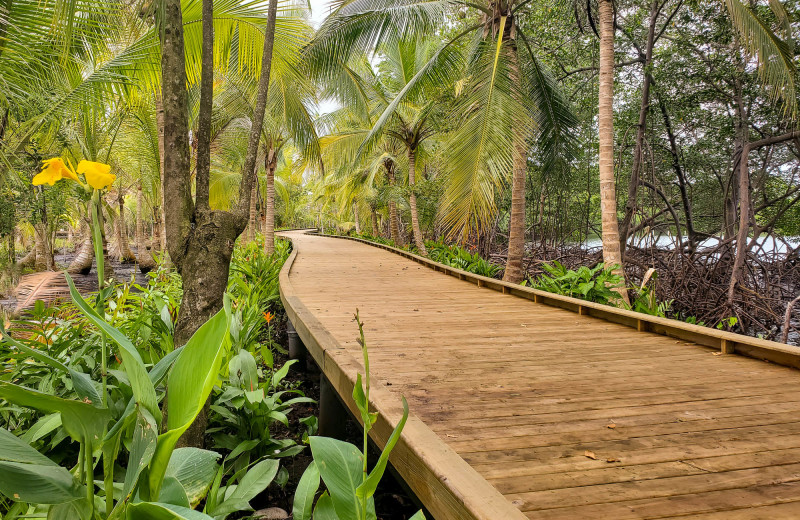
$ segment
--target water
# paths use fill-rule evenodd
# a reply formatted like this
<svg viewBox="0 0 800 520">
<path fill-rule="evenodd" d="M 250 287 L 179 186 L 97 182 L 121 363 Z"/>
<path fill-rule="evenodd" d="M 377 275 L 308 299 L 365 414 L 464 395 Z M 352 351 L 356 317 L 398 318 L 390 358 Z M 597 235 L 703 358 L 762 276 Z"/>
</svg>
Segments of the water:
<svg viewBox="0 0 800 520">
<path fill-rule="evenodd" d="M 792 237 L 781 237 L 780 239 L 772 236 L 764 236 L 759 238 L 757 242 L 763 248 L 754 247 L 753 251 L 760 253 L 762 249 L 764 254 L 780 253 L 785 254 L 790 251 L 789 247 L 796 248 L 800 245 L 800 236 Z M 652 235 L 646 235 L 633 238 L 630 243 L 637 247 L 648 248 L 654 245 L 659 248 L 671 250 L 675 248 L 676 237 L 669 235 L 660 235 L 656 237 Z M 698 249 L 712 248 L 720 243 L 721 239 L 716 237 L 712 237 L 698 243 Z M 602 248 L 602 239 L 597 238 L 590 238 L 581 245 L 587 248 Z M 684 241 L 688 240 L 688 237 L 684 237 Z M 788 248 L 786 242 L 790 245 Z"/>
</svg>

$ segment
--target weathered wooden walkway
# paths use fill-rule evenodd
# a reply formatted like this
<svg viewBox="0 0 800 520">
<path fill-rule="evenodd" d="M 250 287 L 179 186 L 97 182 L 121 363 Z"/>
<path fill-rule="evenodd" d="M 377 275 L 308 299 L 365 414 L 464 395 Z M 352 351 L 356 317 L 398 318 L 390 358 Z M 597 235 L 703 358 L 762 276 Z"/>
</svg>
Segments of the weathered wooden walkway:
<svg viewBox="0 0 800 520">
<path fill-rule="evenodd" d="M 357 307 L 365 324 L 373 378 L 373 406 L 382 414 L 373 438 L 382 446 L 401 413 L 400 394 L 407 397 L 412 414 L 391 462 L 436 519 L 626 519 L 631 518 L 800 519 L 800 373 L 775 363 L 797 366 L 798 358 L 791 349 L 774 343 L 659 320 L 542 294 L 442 268 L 451 277 L 401 255 L 355 241 L 288 232 L 295 249 L 281 276 L 283 302 L 304 344 L 347 404 L 357 372 L 363 372 L 353 313 Z M 728 354 L 735 352 L 773 360 L 769 362 Z M 593 316 L 598 314 L 626 324 L 613 323 Z"/>
</svg>

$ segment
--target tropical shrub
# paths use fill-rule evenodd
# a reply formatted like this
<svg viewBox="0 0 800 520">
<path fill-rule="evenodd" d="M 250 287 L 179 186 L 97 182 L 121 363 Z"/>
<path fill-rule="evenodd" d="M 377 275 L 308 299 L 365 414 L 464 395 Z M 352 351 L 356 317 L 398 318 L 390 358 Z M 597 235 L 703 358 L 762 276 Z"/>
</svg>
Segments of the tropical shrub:
<svg viewBox="0 0 800 520">
<path fill-rule="evenodd" d="M 428 251 L 428 256 L 433 260 L 458 269 L 482 276 L 490 277 L 494 277 L 502 271 L 502 267 L 485 260 L 476 253 L 471 253 L 465 249 L 455 245 L 447 245 L 440 242 L 426 241 L 425 245 Z"/>
<path fill-rule="evenodd" d="M 582 266 L 575 270 L 568 269 L 559 262 L 555 261 L 551 263 L 545 263 L 541 266 L 547 273 L 539 276 L 533 284 L 533 288 L 603 304 L 615 303 L 622 300 L 617 289 L 624 287 L 623 277 L 614 273 L 612 267 L 606 268 L 605 264 L 601 263 L 592 268 Z"/>
</svg>

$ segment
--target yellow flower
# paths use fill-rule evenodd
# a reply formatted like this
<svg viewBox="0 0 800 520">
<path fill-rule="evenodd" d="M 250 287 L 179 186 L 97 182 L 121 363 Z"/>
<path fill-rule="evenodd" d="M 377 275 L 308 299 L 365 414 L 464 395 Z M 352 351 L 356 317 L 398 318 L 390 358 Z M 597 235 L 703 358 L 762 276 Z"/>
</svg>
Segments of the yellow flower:
<svg viewBox="0 0 800 520">
<path fill-rule="evenodd" d="M 65 178 L 78 181 L 78 177 L 64 162 L 61 158 L 57 157 L 43 161 L 43 170 L 33 178 L 32 183 L 35 186 L 46 184 L 53 186 L 56 182 Z"/>
<path fill-rule="evenodd" d="M 92 161 L 82 160 L 78 165 L 77 172 L 84 175 L 87 183 L 93 188 L 100 190 L 109 186 L 116 180 L 116 175 L 110 173 L 110 165 Z"/>
</svg>

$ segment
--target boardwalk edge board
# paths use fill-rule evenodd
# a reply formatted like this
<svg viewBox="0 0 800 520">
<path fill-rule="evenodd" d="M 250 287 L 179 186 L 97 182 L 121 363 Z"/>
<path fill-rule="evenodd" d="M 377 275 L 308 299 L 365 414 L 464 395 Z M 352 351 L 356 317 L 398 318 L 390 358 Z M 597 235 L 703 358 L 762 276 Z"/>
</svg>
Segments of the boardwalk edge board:
<svg viewBox="0 0 800 520">
<path fill-rule="evenodd" d="M 412 409 L 400 440 L 391 453 L 390 462 L 425 506 L 437 520 L 522 520 L 528 518 L 451 448 L 413 413 Z M 280 296 L 288 316 L 309 353 L 353 414 L 358 419 L 359 413 L 351 397 L 358 372 L 364 373 L 362 364 L 345 349 L 304 304 L 295 292 L 289 277 L 298 252 L 295 248 L 280 271 Z M 380 415 L 369 435 L 382 450 L 402 415 L 400 396 L 388 390 L 378 378 L 373 378 L 370 405 Z M 287 235 L 280 238 L 291 240 Z"/>
<path fill-rule="evenodd" d="M 800 349 L 776 342 L 696 325 L 670 319 L 658 317 L 548 292 L 475 274 L 436 262 L 428 258 L 394 247 L 354 237 L 334 235 L 319 235 L 326 237 L 356 241 L 392 252 L 421 264 L 437 272 L 441 272 L 478 286 L 547 305 L 568 310 L 581 315 L 586 315 L 634 328 L 641 332 L 648 332 L 663 335 L 717 349 L 723 354 L 736 354 L 794 368 L 800 368 Z"/>
</svg>

